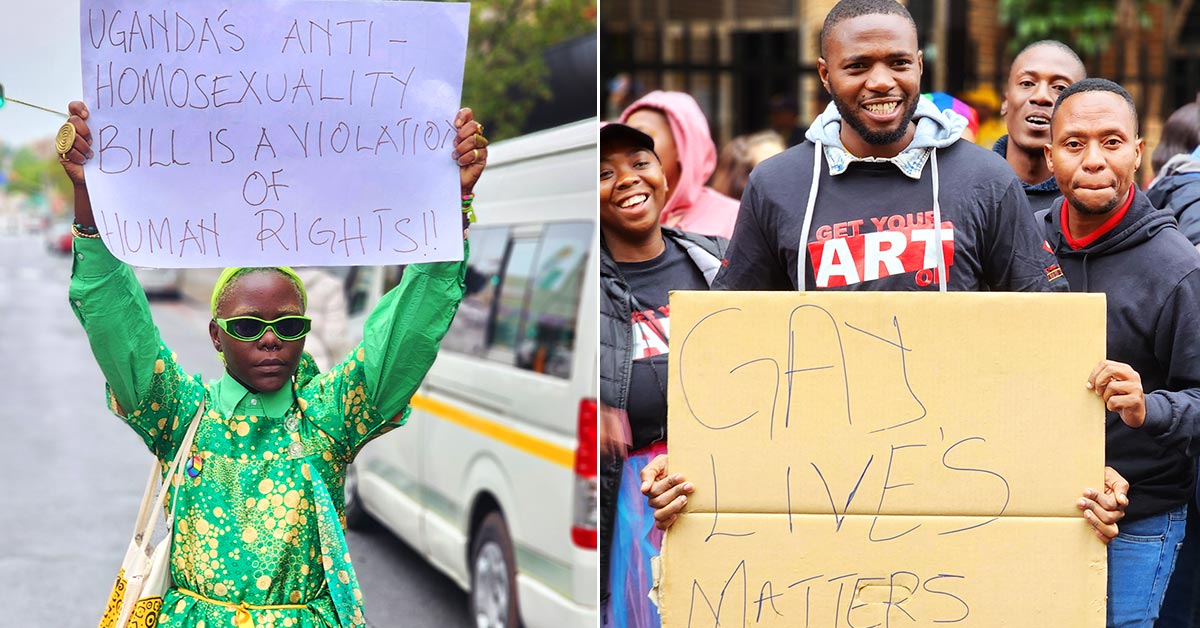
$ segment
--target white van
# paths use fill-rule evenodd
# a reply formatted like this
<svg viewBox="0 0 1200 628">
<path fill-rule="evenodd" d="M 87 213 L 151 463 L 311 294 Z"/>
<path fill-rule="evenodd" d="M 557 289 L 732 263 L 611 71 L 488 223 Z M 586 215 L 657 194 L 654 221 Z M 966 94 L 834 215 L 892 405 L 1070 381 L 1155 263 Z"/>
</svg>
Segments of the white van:
<svg viewBox="0 0 1200 628">
<path fill-rule="evenodd" d="M 406 426 L 379 438 L 361 452 L 346 479 L 347 517 L 352 527 L 366 514 L 384 525 L 468 591 L 477 626 L 545 628 L 595 627 L 598 623 L 596 407 L 597 388 L 598 236 L 596 203 L 597 121 L 592 119 L 492 144 L 486 172 L 475 188 L 478 222 L 471 227 L 467 294 L 442 345 L 440 354 L 412 403 L 413 412 Z M 395 281 L 396 269 L 363 267 L 351 275 L 350 306 L 361 318 Z"/>
</svg>

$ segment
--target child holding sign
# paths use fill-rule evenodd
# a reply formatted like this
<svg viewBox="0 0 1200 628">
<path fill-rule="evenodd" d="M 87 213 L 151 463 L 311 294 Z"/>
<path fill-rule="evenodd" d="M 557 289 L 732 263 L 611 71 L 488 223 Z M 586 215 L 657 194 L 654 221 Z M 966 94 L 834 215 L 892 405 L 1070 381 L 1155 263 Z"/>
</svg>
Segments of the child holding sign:
<svg viewBox="0 0 1200 628">
<path fill-rule="evenodd" d="M 221 378 L 207 384 L 185 372 L 161 340 L 142 292 L 130 268 L 108 252 L 96 229 L 82 165 L 93 155 L 86 105 L 74 101 L 69 107 L 77 138 L 59 157 L 75 188 L 74 263 L 69 297 L 107 381 L 109 408 L 133 428 L 160 461 L 172 461 L 194 415 L 202 408 L 183 482 L 179 485 L 170 558 L 173 583 L 164 597 L 157 625 L 347 627 L 365 625 L 360 592 L 338 519 L 344 518 L 342 492 L 346 466 L 369 440 L 405 423 L 409 401 L 433 361 L 463 295 L 465 262 L 413 264 L 366 321 L 363 341 L 329 372 L 320 373 L 304 350 L 304 337 L 310 329 L 304 285 L 290 268 L 226 268 L 214 288 L 209 336 L 227 369 Z M 455 159 L 459 162 L 462 195 L 468 199 L 487 161 L 487 142 L 470 108 L 456 115 Z"/>
</svg>

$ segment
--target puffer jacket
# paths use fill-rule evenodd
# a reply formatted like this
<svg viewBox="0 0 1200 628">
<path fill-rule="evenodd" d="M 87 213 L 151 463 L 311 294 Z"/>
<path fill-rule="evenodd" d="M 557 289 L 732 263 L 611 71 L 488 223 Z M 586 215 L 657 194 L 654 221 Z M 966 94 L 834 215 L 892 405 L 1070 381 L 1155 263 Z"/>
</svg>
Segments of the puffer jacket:
<svg viewBox="0 0 1200 628">
<path fill-rule="evenodd" d="M 603 404 L 623 411 L 627 406 L 632 366 L 632 308 L 630 291 L 602 239 L 600 273 L 600 397 Z M 600 531 L 601 535 L 601 598 L 604 602 L 609 596 L 608 585 L 609 551 L 621 474 L 622 460 L 615 458 L 605 458 L 601 466 Z M 725 238 L 688 233 L 668 227 L 660 227 L 664 237 L 682 246 L 701 271 L 710 287 L 720 267 L 728 243 Z"/>
<path fill-rule="evenodd" d="M 1156 208 L 1167 210 L 1175 216 L 1180 230 L 1193 245 L 1200 245 L 1200 158 L 1195 153 L 1191 155 L 1176 155 L 1165 164 L 1162 171 L 1146 191 L 1146 195 Z"/>
</svg>

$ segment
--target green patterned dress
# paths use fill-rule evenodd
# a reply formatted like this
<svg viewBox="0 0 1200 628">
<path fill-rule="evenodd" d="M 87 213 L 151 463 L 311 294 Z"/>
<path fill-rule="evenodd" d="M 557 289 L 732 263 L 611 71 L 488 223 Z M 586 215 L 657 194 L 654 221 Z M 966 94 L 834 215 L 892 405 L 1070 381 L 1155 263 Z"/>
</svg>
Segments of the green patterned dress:
<svg viewBox="0 0 1200 628">
<path fill-rule="evenodd" d="M 400 285 L 386 295 L 366 322 L 363 342 L 329 372 L 321 374 L 305 354 L 292 386 L 270 393 L 253 394 L 228 375 L 204 385 L 198 375 L 189 376 L 162 342 L 141 289 L 130 268 L 113 257 L 98 239 L 76 239 L 70 295 L 71 305 L 84 328 L 107 382 L 109 407 L 138 433 L 166 470 L 202 400 L 204 409 L 178 496 L 171 561 L 173 585 L 164 598 L 158 624 L 164 627 L 363 627 L 360 593 L 342 533 L 344 469 L 366 442 L 405 423 L 408 402 L 433 361 L 463 294 L 465 262 L 409 265 Z"/>
</svg>

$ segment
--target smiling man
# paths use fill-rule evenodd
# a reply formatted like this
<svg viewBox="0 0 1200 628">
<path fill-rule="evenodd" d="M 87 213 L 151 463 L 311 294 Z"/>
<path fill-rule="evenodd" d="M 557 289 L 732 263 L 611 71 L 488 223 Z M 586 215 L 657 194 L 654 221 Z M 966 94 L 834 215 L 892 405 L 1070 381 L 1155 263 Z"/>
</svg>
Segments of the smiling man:
<svg viewBox="0 0 1200 628">
<path fill-rule="evenodd" d="M 1007 161 L 1019 178 L 1031 206 L 1035 210 L 1046 208 L 1059 194 L 1059 188 L 1046 163 L 1042 149 L 1050 140 L 1050 116 L 1055 103 L 1063 91 L 1072 84 L 1086 77 L 1086 69 L 1077 54 L 1067 45 L 1055 40 L 1043 40 L 1027 45 L 1013 60 L 1000 110 L 1008 133 L 996 141 L 993 150 Z"/>
<path fill-rule="evenodd" d="M 1108 549 L 1109 627 L 1153 627 L 1184 536 L 1187 504 L 1195 482 L 1194 466 L 1185 449 L 1200 412 L 1200 275 L 1200 258 L 1169 212 L 1155 209 L 1133 182 L 1144 151 L 1133 101 L 1123 87 L 1103 79 L 1085 79 L 1064 89 L 1053 110 L 1051 142 L 1044 150 L 1045 159 L 1065 197 L 1037 213 L 1047 239 L 1053 246 L 1073 291 L 1106 293 L 1108 358 L 1093 370 L 1086 385 L 1106 401 L 1106 462 L 1130 482 L 1125 518 Z"/>
<path fill-rule="evenodd" d="M 893 0 L 842 0 L 828 13 L 821 34 L 820 78 L 833 101 L 808 130 L 805 142 L 761 163 L 750 176 L 723 272 L 717 279 L 718 288 L 737 290 L 847 289 L 852 290 L 1005 290 L 1038 291 L 1066 289 L 1038 231 L 1019 181 L 999 157 L 960 138 L 968 122 L 956 114 L 942 112 L 930 101 L 919 97 L 923 64 L 915 26 L 906 8 Z"/>
</svg>

